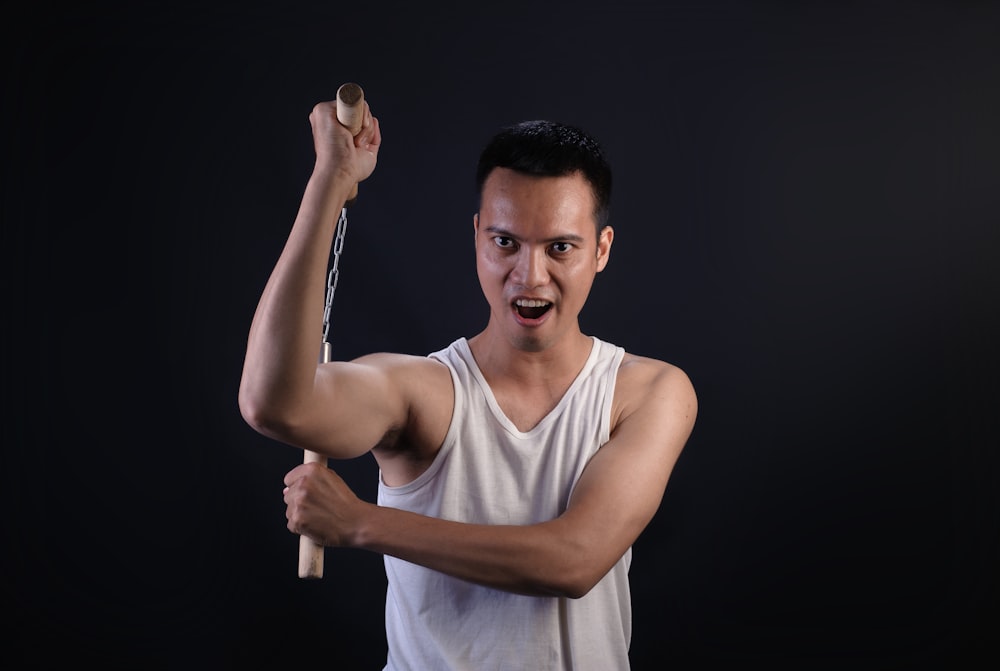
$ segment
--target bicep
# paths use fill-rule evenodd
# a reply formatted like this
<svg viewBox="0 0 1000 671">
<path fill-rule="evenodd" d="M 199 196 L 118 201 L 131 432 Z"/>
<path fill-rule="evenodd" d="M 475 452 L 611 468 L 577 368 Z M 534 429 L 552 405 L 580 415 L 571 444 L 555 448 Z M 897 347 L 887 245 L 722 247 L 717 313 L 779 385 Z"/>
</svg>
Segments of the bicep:
<svg viewBox="0 0 1000 671">
<path fill-rule="evenodd" d="M 318 365 L 314 385 L 314 392 L 293 433 L 293 444 L 338 459 L 360 456 L 369 450 L 390 432 L 401 428 L 407 419 L 408 401 L 404 392 L 405 386 L 398 384 L 395 378 L 403 364 L 397 355 L 370 355 L 350 362 L 331 362 Z"/>
<path fill-rule="evenodd" d="M 602 555 L 602 563 L 609 567 L 626 551 L 648 524 L 658 509 L 674 466 L 692 430 L 696 412 L 696 399 L 690 381 L 680 369 L 671 368 L 639 387 L 641 400 L 616 426 L 609 441 L 598 450 L 584 471 L 575 488 L 563 519 L 577 527 L 584 544 Z"/>
</svg>

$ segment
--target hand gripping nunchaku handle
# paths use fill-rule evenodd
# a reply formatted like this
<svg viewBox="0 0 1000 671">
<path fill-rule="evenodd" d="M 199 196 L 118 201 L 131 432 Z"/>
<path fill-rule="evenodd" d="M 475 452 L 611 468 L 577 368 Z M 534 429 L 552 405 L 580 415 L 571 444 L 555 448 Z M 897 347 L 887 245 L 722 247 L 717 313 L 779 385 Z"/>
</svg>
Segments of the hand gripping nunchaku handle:
<svg viewBox="0 0 1000 671">
<path fill-rule="evenodd" d="M 357 83 L 349 82 L 339 86 L 336 97 L 337 115 L 339 123 L 348 129 L 354 137 L 361 132 L 364 115 L 364 94 L 362 88 Z M 357 197 L 358 187 L 355 183 L 347 202 L 350 203 Z"/>
<path fill-rule="evenodd" d="M 347 128 L 355 136 L 361 131 L 364 112 L 364 92 L 358 84 L 349 82 L 339 87 L 336 98 L 337 118 L 340 124 Z M 299 551 L 298 574 L 299 578 L 319 578 L 323 577 L 324 559 L 324 547 L 302 534 L 299 540 Z M 327 458 L 322 454 L 309 450 L 305 450 L 303 463 L 316 463 L 327 464 Z M 319 361 L 325 363 L 331 361 L 331 344 L 324 338 L 321 347 Z M 357 197 L 358 187 L 355 183 L 348 199 L 348 204 Z"/>
</svg>

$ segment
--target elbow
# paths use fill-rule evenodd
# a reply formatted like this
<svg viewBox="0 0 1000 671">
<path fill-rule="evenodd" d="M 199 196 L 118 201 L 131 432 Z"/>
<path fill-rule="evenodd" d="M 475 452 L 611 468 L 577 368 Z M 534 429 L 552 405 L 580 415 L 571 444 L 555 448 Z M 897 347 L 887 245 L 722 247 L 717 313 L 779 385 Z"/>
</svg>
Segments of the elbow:
<svg viewBox="0 0 1000 671">
<path fill-rule="evenodd" d="M 572 599 L 579 599 L 587 595 L 600 581 L 607 572 L 597 569 L 593 561 L 587 561 L 583 556 L 575 558 L 568 558 L 554 574 L 545 581 L 545 591 L 552 595 Z"/>
<path fill-rule="evenodd" d="M 238 405 L 241 416 L 248 425 L 256 431 L 260 433 L 267 433 L 266 427 L 273 423 L 268 421 L 268 417 L 262 405 L 254 400 L 250 398 L 241 391 L 238 400 Z"/>
<path fill-rule="evenodd" d="M 549 596 L 553 596 L 575 600 L 586 596 L 597 583 L 597 581 L 561 579 L 561 580 L 547 582 L 545 586 L 540 590 L 541 594 Z"/>
<path fill-rule="evenodd" d="M 257 432 L 269 437 L 278 438 L 288 433 L 291 423 L 277 411 L 275 404 L 267 402 L 266 398 L 258 394 L 254 394 L 242 385 L 238 395 L 238 405 L 240 413 L 245 422 Z"/>
<path fill-rule="evenodd" d="M 581 577 L 576 579 L 561 581 L 558 587 L 558 594 L 563 597 L 574 600 L 579 599 L 587 595 L 599 581 L 585 577 Z"/>
<path fill-rule="evenodd" d="M 537 527 L 546 530 L 543 541 L 534 547 L 540 552 L 524 552 L 525 557 L 530 557 L 528 564 L 534 593 L 571 599 L 579 599 L 587 595 L 606 576 L 622 555 L 611 552 L 602 539 L 595 538 L 590 534 L 580 534 L 565 524 L 565 520 L 561 517 Z"/>
<path fill-rule="evenodd" d="M 241 389 L 238 399 L 238 405 L 240 413 L 244 421 L 252 428 L 260 432 L 265 423 L 262 407 L 244 394 Z"/>
<path fill-rule="evenodd" d="M 245 379 L 241 383 L 238 392 L 237 402 L 240 413 L 245 422 L 253 428 L 258 430 L 264 414 L 264 406 L 259 395 L 254 393 L 248 386 Z"/>
</svg>

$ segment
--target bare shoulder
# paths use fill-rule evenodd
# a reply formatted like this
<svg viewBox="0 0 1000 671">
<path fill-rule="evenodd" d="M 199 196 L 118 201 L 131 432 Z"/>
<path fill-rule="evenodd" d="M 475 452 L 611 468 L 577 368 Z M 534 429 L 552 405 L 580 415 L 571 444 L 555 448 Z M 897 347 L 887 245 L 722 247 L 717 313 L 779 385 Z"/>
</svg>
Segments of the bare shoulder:
<svg viewBox="0 0 1000 671">
<path fill-rule="evenodd" d="M 685 424 L 693 425 L 697 410 L 697 396 L 692 382 L 686 372 L 677 366 L 657 359 L 626 353 L 619 368 L 616 386 L 614 403 L 613 426 L 617 426 L 624 420 L 637 413 L 658 415 L 673 422 L 680 421 Z"/>
</svg>

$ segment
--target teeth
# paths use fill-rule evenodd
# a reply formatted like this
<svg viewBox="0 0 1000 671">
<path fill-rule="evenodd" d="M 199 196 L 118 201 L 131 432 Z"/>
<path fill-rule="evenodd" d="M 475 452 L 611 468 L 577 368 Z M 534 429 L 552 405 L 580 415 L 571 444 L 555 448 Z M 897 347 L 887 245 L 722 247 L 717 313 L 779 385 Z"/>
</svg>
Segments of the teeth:
<svg viewBox="0 0 1000 671">
<path fill-rule="evenodd" d="M 550 304 L 546 301 L 530 299 L 517 299 L 515 302 L 516 305 L 520 307 L 542 307 Z"/>
</svg>

